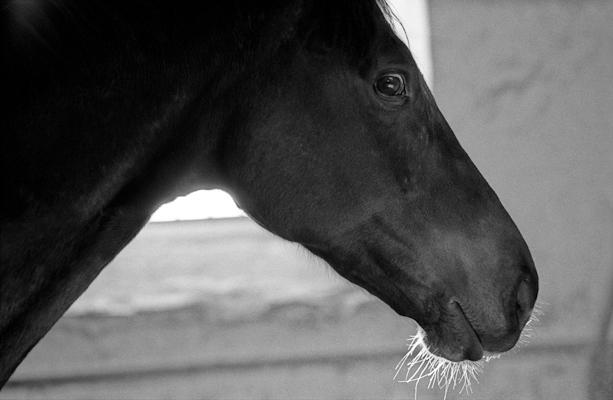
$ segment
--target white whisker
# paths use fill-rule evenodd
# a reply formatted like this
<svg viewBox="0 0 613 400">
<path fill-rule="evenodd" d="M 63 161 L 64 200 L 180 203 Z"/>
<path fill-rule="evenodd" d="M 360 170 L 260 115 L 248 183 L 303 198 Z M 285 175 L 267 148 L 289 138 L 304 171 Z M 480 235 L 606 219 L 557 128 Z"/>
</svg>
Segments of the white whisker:
<svg viewBox="0 0 613 400">
<path fill-rule="evenodd" d="M 459 388 L 459 393 L 472 393 L 472 382 L 478 382 L 477 375 L 482 371 L 484 363 L 500 356 L 497 354 L 486 354 L 482 360 L 475 362 L 471 361 L 453 362 L 445 359 L 434 354 L 429 350 L 424 341 L 425 335 L 422 330 L 418 330 L 417 334 L 410 337 L 408 341 L 408 349 L 406 354 L 396 366 L 395 371 L 394 380 L 396 380 L 401 371 L 406 368 L 404 379 L 397 381 L 404 383 L 415 383 L 415 398 L 417 398 L 417 389 L 421 380 L 426 379 L 428 390 L 437 387 L 444 392 L 443 399 L 446 399 L 449 392 Z"/>
<path fill-rule="evenodd" d="M 440 390 L 444 391 L 443 400 L 446 400 L 448 393 L 459 388 L 459 393 L 472 393 L 472 383 L 479 383 L 478 376 L 483 370 L 485 363 L 500 357 L 501 353 L 485 353 L 483 358 L 478 361 L 469 361 L 453 362 L 434 354 L 425 343 L 425 332 L 419 328 L 417 333 L 407 339 L 408 347 L 407 352 L 397 364 L 395 370 L 394 381 L 402 383 L 415 383 L 414 398 L 417 399 L 418 385 L 422 379 L 427 379 L 427 388 L 431 389 L 437 386 Z M 539 317 L 543 315 L 543 303 L 535 304 L 531 317 L 525 326 L 515 348 L 524 346 L 532 338 L 535 324 L 539 323 Z M 396 380 L 405 367 L 406 371 L 402 380 Z"/>
</svg>

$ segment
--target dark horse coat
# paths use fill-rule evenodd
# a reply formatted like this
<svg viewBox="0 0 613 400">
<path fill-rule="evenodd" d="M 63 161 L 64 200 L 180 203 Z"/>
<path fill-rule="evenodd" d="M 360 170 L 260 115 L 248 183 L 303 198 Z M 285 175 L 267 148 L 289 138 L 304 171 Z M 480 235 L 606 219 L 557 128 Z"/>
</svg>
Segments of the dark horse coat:
<svg viewBox="0 0 613 400">
<path fill-rule="evenodd" d="M 527 246 L 500 202 L 460 146 L 435 103 L 409 51 L 391 31 L 389 8 L 382 1 L 286 0 L 200 2 L 152 0 L 142 1 L 96 0 L 3 1 L 1 9 L 1 146 L 0 383 L 4 383 L 22 359 L 114 256 L 133 238 L 159 204 L 192 190 L 217 187 L 227 189 L 256 221 L 281 237 L 299 243 L 327 261 L 341 275 L 378 296 L 401 315 L 413 318 L 424 328 L 432 351 L 451 360 L 480 359 L 484 351 L 504 351 L 513 346 L 534 305 L 538 286 L 536 272 Z"/>
</svg>

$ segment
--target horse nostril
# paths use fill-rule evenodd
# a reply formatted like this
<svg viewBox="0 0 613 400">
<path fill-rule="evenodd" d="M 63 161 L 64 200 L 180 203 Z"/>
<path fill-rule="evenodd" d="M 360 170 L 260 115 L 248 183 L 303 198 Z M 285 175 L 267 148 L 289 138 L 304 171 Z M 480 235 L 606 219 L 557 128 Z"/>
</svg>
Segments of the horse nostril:
<svg viewBox="0 0 613 400">
<path fill-rule="evenodd" d="M 530 317 L 533 305 L 534 299 L 534 294 L 533 294 L 527 279 L 523 279 L 520 283 L 517 292 L 517 311 L 518 321 L 521 329 L 525 325 Z"/>
</svg>

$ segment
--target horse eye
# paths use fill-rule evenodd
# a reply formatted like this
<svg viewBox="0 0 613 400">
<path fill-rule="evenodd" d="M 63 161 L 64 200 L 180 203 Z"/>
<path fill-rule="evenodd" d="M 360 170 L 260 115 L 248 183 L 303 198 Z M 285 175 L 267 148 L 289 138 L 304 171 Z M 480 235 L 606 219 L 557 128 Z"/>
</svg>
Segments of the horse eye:
<svg viewBox="0 0 613 400">
<path fill-rule="evenodd" d="M 374 87 L 376 92 L 384 97 L 393 97 L 402 96 L 406 95 L 406 91 L 405 82 L 403 75 L 396 73 L 389 73 L 379 77 L 375 82 Z"/>
</svg>

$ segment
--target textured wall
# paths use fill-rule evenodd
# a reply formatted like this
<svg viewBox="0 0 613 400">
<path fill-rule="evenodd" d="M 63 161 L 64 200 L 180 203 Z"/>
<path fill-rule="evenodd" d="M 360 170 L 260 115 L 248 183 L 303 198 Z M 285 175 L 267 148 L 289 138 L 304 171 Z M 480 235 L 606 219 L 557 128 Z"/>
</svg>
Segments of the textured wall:
<svg viewBox="0 0 613 400">
<path fill-rule="evenodd" d="M 523 233 L 533 253 L 541 279 L 541 300 L 546 301 L 541 340 L 555 337 L 593 335 L 602 309 L 610 273 L 613 268 L 613 1 L 528 0 L 430 0 L 434 74 L 434 91 L 439 105 L 468 153 L 494 188 Z"/>
</svg>

